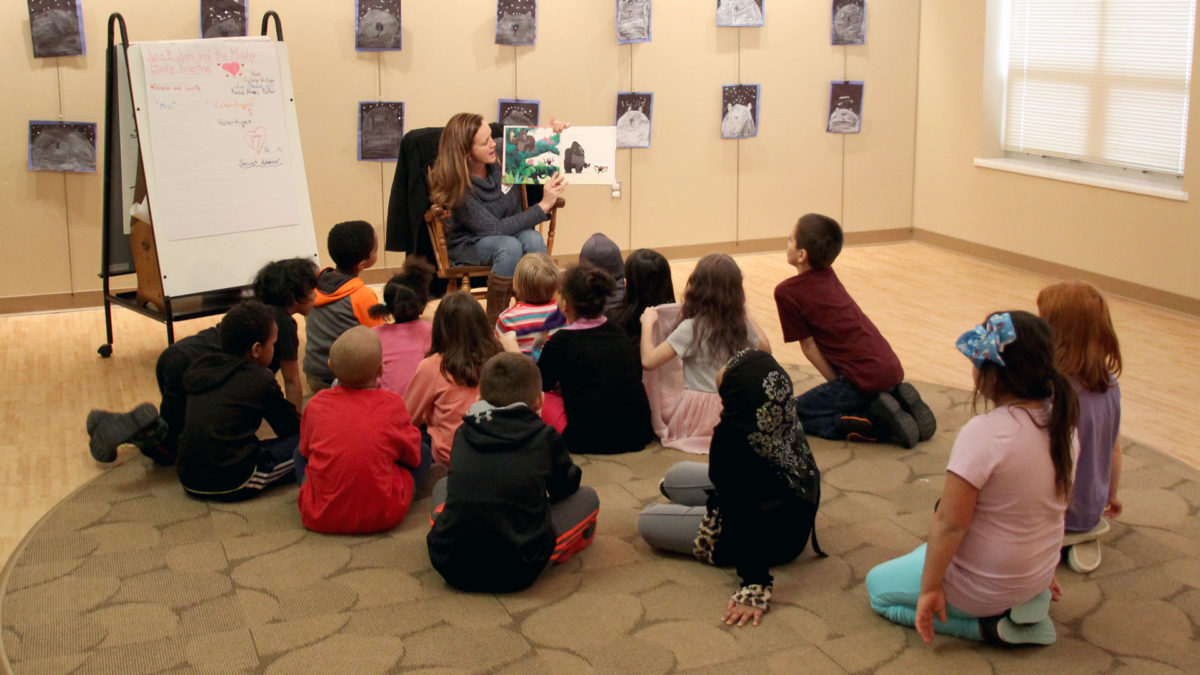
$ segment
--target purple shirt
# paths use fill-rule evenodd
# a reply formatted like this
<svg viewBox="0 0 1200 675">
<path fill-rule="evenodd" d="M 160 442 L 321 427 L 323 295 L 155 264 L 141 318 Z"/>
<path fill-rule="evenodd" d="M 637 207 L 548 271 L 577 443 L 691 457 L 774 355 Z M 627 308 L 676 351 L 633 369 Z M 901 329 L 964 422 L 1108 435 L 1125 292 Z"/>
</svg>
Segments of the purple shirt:
<svg viewBox="0 0 1200 675">
<path fill-rule="evenodd" d="M 1120 388 L 1114 379 L 1105 393 L 1090 391 L 1072 378 L 1072 383 L 1078 396 L 1080 413 L 1077 428 L 1080 446 L 1080 452 L 1076 470 L 1071 504 L 1066 514 L 1065 529 L 1071 532 L 1087 532 L 1097 525 L 1107 503 L 1111 477 L 1112 450 L 1117 442 L 1120 424 Z"/>
</svg>

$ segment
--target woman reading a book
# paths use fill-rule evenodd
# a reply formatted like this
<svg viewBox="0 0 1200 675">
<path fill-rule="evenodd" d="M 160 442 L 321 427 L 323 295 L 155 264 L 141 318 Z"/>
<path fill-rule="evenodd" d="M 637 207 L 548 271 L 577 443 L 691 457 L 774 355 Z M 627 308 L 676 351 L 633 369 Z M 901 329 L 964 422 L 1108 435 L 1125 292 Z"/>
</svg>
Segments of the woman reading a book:
<svg viewBox="0 0 1200 675">
<path fill-rule="evenodd" d="M 429 173 L 431 199 L 451 212 L 446 236 L 448 252 L 452 262 L 479 265 L 491 265 L 487 289 L 487 314 L 493 324 L 501 311 L 507 307 L 512 291 L 512 278 L 517 262 L 526 253 L 547 252 L 546 245 L 535 226 L 548 218 L 548 213 L 568 185 L 564 177 L 557 174 L 544 185 L 542 200 L 523 211 L 519 192 L 501 183 L 501 170 L 490 128 L 479 114 L 459 113 L 450 119 L 442 133 L 437 157 Z M 553 121 L 555 133 L 562 132 L 570 123 Z"/>
</svg>

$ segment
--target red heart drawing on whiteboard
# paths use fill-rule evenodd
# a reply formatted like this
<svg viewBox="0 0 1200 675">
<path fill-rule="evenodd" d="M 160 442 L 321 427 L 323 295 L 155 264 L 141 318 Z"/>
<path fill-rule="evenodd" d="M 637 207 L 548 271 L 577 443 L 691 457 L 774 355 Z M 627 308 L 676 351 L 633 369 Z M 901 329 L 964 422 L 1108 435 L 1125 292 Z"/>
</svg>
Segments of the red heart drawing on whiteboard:
<svg viewBox="0 0 1200 675">
<path fill-rule="evenodd" d="M 266 132 L 265 127 L 260 127 L 247 131 L 244 136 L 246 142 L 256 153 L 261 154 L 265 143 Z"/>
<path fill-rule="evenodd" d="M 230 62 L 226 63 L 220 64 L 220 67 L 231 75 L 237 75 L 240 70 L 240 64 L 235 62 Z"/>
</svg>

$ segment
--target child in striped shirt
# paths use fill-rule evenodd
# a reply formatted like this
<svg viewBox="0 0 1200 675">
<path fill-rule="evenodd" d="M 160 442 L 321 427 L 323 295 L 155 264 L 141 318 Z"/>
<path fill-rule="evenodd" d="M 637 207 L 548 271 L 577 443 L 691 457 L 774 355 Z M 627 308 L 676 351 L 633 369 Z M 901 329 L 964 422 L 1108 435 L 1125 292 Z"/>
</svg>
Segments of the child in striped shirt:
<svg viewBox="0 0 1200 675">
<path fill-rule="evenodd" d="M 499 337 L 510 331 L 515 333 L 520 351 L 527 356 L 532 356 L 534 346 L 545 322 L 558 309 L 557 296 L 560 280 L 560 272 L 555 262 L 546 253 L 531 253 L 523 256 L 517 264 L 513 279 L 513 289 L 517 302 L 499 314 L 495 329 Z"/>
</svg>

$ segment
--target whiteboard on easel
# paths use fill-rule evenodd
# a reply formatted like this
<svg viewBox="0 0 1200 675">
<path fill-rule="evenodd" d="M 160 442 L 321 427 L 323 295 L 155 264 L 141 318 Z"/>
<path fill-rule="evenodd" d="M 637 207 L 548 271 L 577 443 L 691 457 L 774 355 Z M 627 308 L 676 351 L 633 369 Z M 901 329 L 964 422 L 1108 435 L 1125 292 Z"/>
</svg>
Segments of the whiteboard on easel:
<svg viewBox="0 0 1200 675">
<path fill-rule="evenodd" d="M 129 48 L 129 73 L 139 140 L 165 295 L 179 296 L 247 285 L 264 262 L 287 257 L 318 257 L 285 43 L 259 37 L 133 43 Z"/>
</svg>

